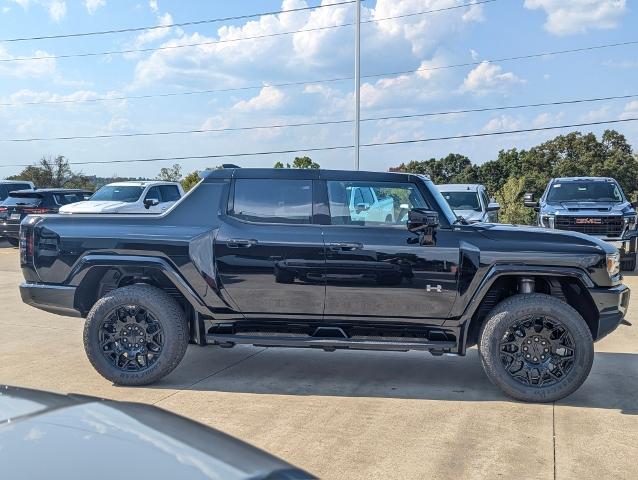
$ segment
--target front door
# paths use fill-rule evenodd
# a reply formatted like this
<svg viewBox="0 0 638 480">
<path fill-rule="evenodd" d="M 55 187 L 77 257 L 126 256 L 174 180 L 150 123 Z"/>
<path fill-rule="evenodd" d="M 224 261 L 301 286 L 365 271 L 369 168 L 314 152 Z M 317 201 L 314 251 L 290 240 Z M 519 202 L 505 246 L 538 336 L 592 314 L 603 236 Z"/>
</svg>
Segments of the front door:
<svg viewBox="0 0 638 480">
<path fill-rule="evenodd" d="M 411 208 L 428 208 L 424 198 L 414 183 L 327 181 L 331 224 L 324 227 L 324 240 L 326 247 L 326 300 L 324 321 L 329 322 L 344 320 L 372 320 L 396 322 L 424 322 L 441 325 L 449 313 L 457 294 L 457 273 L 459 257 L 458 236 L 449 231 L 439 230 L 435 246 L 420 246 L 415 236 L 406 229 L 407 211 Z M 371 212 L 370 218 L 384 219 L 380 221 L 361 220 L 352 209 L 351 195 L 359 187 L 371 187 L 377 198 L 376 206 L 388 211 L 384 216 Z M 392 221 L 385 219 L 390 214 Z"/>
<path fill-rule="evenodd" d="M 228 213 L 219 230 L 215 243 L 215 256 L 222 286 L 247 319 L 286 320 L 295 319 L 301 321 L 322 319 L 325 295 L 325 255 L 321 227 L 312 223 L 312 180 L 294 179 L 261 179 L 239 178 L 234 183 L 229 201 Z"/>
</svg>

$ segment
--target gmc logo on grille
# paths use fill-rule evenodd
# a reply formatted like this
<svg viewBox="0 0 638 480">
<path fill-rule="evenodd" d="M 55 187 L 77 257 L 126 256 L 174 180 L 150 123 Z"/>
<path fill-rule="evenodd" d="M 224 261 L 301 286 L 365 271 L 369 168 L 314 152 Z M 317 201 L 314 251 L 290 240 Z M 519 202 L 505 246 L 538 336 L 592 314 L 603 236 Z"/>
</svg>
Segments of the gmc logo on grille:
<svg viewBox="0 0 638 480">
<path fill-rule="evenodd" d="M 602 219 L 598 218 L 576 218 L 575 220 L 575 224 L 581 224 L 598 225 L 602 224 Z"/>
</svg>

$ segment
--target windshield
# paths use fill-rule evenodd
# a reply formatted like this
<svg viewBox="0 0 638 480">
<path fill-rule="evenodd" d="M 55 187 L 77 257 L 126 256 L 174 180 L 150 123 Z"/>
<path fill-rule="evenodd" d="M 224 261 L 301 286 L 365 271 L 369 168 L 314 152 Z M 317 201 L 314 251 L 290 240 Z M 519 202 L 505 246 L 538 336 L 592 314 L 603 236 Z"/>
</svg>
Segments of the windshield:
<svg viewBox="0 0 638 480">
<path fill-rule="evenodd" d="M 563 183 L 559 182 L 555 183 L 551 186 L 547 196 L 547 203 L 572 202 L 609 202 L 620 203 L 624 201 L 624 197 L 616 183 L 604 181 L 579 181 L 577 182 L 567 182 Z"/>
<path fill-rule="evenodd" d="M 477 193 L 468 191 L 461 191 L 457 192 L 442 192 L 443 196 L 453 210 L 470 210 L 481 211 L 480 201 Z"/>
<path fill-rule="evenodd" d="M 144 187 L 136 186 L 104 186 L 97 191 L 90 199 L 90 201 L 115 201 L 119 202 L 132 203 L 137 201 L 144 191 Z"/>
<path fill-rule="evenodd" d="M 427 179 L 429 180 L 424 180 L 426 185 L 430 191 L 435 201 L 439 204 L 443 214 L 447 219 L 450 225 L 454 224 L 458 219 L 456 215 L 451 208 L 441 193 L 431 180 Z"/>
</svg>

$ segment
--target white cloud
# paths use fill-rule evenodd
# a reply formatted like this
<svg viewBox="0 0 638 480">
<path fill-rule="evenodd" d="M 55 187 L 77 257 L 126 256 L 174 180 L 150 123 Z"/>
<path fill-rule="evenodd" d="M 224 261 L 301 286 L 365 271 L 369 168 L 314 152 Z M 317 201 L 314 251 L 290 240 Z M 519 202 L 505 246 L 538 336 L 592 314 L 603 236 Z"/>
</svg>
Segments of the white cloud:
<svg viewBox="0 0 638 480">
<path fill-rule="evenodd" d="M 470 53 L 471 57 L 474 61 L 477 61 L 480 57 L 479 53 L 475 50 L 474 49 L 470 49 Z"/>
<path fill-rule="evenodd" d="M 469 72 L 460 89 L 461 92 L 473 93 L 479 95 L 484 95 L 494 92 L 503 92 L 513 85 L 524 83 L 523 80 L 511 72 L 503 72 L 500 65 L 493 64 L 488 61 L 482 61 L 479 65 Z"/>
<path fill-rule="evenodd" d="M 105 6 L 106 4 L 106 0 L 85 0 L 85 2 L 84 3 L 88 13 L 91 15 L 95 14 L 96 11 L 100 8 Z"/>
<path fill-rule="evenodd" d="M 614 29 L 626 11 L 626 0 L 525 0 L 524 6 L 530 10 L 543 9 L 548 17 L 544 26 L 546 30 L 555 35 L 561 36 L 586 32 L 591 29 Z"/>
<path fill-rule="evenodd" d="M 507 131 L 520 129 L 522 125 L 521 121 L 512 117 L 504 114 L 497 117 L 493 118 L 484 125 L 481 131 L 488 133 L 499 131 Z"/>
<path fill-rule="evenodd" d="M 56 62 L 54 58 L 49 58 L 40 60 L 24 60 L 9 62 L 0 62 L 0 76 L 10 76 L 18 78 L 32 78 L 47 77 L 53 75 L 56 69 Z M 6 48 L 0 45 L 0 59 L 7 59 L 8 60 L 16 58 L 7 51 Z M 52 55 L 44 50 L 36 50 L 33 55 L 37 57 Z"/>
<path fill-rule="evenodd" d="M 165 28 L 158 28 L 150 30 L 147 30 L 137 36 L 135 43 L 138 48 L 149 43 L 163 39 L 171 34 L 171 27 L 167 27 Z M 158 25 L 161 26 L 170 25 L 174 23 L 172 17 L 170 13 L 166 13 L 158 17 Z"/>
<path fill-rule="evenodd" d="M 560 112 L 553 114 L 548 112 L 544 112 L 537 115 L 532 121 L 532 127 L 544 127 L 557 122 L 561 120 L 564 116 L 564 112 Z"/>
<path fill-rule="evenodd" d="M 638 118 L 638 101 L 634 100 L 626 104 L 623 111 L 620 116 L 621 119 L 634 118 Z"/>
<path fill-rule="evenodd" d="M 248 100 L 243 100 L 236 103 L 232 108 L 237 111 L 242 112 L 247 112 L 265 110 L 272 110 L 282 106 L 286 98 L 285 94 L 277 88 L 264 86 L 258 95 Z"/>
<path fill-rule="evenodd" d="M 638 60 L 623 60 L 621 61 L 609 60 L 604 62 L 605 67 L 606 66 L 625 69 L 638 68 Z"/>
<path fill-rule="evenodd" d="M 10 12 L 11 8 L 7 6 L 3 6 L 5 7 L 2 7 L 2 13 L 5 14 L 9 12 Z"/>
<path fill-rule="evenodd" d="M 54 22 L 59 23 L 66 15 L 66 9 L 67 9 L 65 1 L 61 0 L 53 0 L 48 3 L 48 7 L 49 15 Z"/>
<path fill-rule="evenodd" d="M 580 117 L 585 122 L 594 122 L 604 120 L 608 120 L 610 111 L 611 110 L 609 106 L 603 106 L 597 109 L 590 110 Z"/>
<path fill-rule="evenodd" d="M 149 0 L 149 6 L 152 11 L 158 14 L 159 8 L 157 0 Z"/>
<path fill-rule="evenodd" d="M 27 9 L 29 5 L 29 0 L 8 0 L 11 2 L 15 3 L 19 5 L 24 9 Z"/>
</svg>

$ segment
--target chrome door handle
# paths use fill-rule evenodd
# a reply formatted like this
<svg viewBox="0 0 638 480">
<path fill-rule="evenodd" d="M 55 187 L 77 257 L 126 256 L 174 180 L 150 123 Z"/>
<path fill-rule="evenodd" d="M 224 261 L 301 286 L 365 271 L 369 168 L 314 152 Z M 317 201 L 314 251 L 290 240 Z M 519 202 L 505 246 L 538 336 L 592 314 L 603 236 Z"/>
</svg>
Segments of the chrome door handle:
<svg viewBox="0 0 638 480">
<path fill-rule="evenodd" d="M 330 250 L 337 251 L 343 251 L 358 250 L 363 249 L 363 244 L 358 242 L 333 242 L 329 244 Z"/>
<path fill-rule="evenodd" d="M 248 248 L 258 243 L 257 240 L 253 239 L 229 239 L 227 242 L 227 246 L 230 248 Z"/>
</svg>

